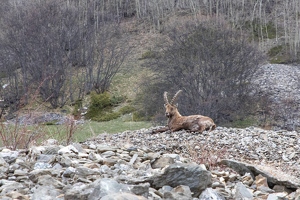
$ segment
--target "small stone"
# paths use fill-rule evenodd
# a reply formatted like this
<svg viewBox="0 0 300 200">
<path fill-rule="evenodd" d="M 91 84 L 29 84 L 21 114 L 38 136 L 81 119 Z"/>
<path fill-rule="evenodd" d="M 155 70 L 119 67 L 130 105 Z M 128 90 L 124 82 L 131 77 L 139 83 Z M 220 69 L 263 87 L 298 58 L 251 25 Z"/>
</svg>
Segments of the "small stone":
<svg viewBox="0 0 300 200">
<path fill-rule="evenodd" d="M 240 182 L 239 181 L 236 185 L 236 191 L 235 198 L 238 199 L 244 199 L 246 198 L 250 200 L 253 199 L 253 194 Z"/>
<path fill-rule="evenodd" d="M 35 162 L 34 169 L 47 169 L 52 168 L 52 165 L 48 163 L 41 162 L 37 162 L 36 164 Z"/>
<path fill-rule="evenodd" d="M 235 174 L 230 174 L 229 177 L 228 181 L 232 182 L 236 180 L 237 179 L 237 175 Z"/>
<path fill-rule="evenodd" d="M 253 179 L 250 173 L 246 173 L 243 177 L 242 175 L 242 183 L 248 186 L 251 186 L 254 180 Z"/>
<path fill-rule="evenodd" d="M 105 145 L 97 145 L 97 151 L 98 153 L 102 153 L 108 151 L 116 152 L 115 151 L 119 148 L 113 146 Z"/>
<path fill-rule="evenodd" d="M 255 183 L 257 187 L 258 188 L 262 186 L 267 187 L 268 187 L 267 178 L 263 176 L 260 174 L 259 175 L 255 177 Z"/>
<path fill-rule="evenodd" d="M 79 151 L 72 145 L 68 145 L 68 146 L 61 148 L 58 152 L 59 155 L 67 154 L 71 154 L 74 153 L 78 154 Z"/>
<path fill-rule="evenodd" d="M 221 185 L 221 183 L 219 182 L 213 182 L 211 186 L 214 190 L 216 187 L 220 187 Z"/>
<path fill-rule="evenodd" d="M 71 178 L 75 175 L 76 169 L 72 167 L 68 167 L 63 173 L 63 177 Z"/>
<path fill-rule="evenodd" d="M 199 199 L 204 200 L 225 200 L 225 198 L 219 194 L 219 193 L 214 190 L 210 188 L 207 188 L 207 189 L 203 191 L 199 197 Z"/>
<path fill-rule="evenodd" d="M 164 156 L 162 157 L 161 157 L 155 160 L 151 165 L 152 168 L 155 169 L 159 168 L 163 168 L 171 164 L 175 163 L 174 159 L 170 157 Z"/>
<path fill-rule="evenodd" d="M 23 176 L 27 175 L 28 172 L 23 170 L 18 170 L 20 169 L 14 171 L 14 173 L 15 176 Z"/>
<path fill-rule="evenodd" d="M 78 153 L 78 158 L 80 159 L 84 158 L 88 158 L 89 156 L 89 154 L 85 153 Z"/>
<path fill-rule="evenodd" d="M 149 192 L 150 184 L 148 183 L 144 183 L 142 184 L 134 185 L 130 185 L 129 188 L 131 192 L 137 195 L 142 196 L 146 198 L 148 198 L 149 194 Z"/>
<path fill-rule="evenodd" d="M 273 194 L 269 194 L 267 200 L 280 200 L 285 198 L 288 194 L 286 193 L 271 193 Z"/>
<path fill-rule="evenodd" d="M 131 165 L 133 165 L 137 158 L 138 158 L 138 154 L 134 154 L 131 159 L 129 163 Z"/>
</svg>

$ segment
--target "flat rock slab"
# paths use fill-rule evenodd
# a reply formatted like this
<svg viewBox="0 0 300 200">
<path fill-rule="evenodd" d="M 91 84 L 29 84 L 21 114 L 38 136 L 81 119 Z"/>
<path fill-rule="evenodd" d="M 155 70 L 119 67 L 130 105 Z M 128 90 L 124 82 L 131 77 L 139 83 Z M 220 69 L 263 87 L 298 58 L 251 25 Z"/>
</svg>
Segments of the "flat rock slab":
<svg viewBox="0 0 300 200">
<path fill-rule="evenodd" d="M 233 160 L 225 159 L 220 161 L 220 165 L 221 164 L 225 165 L 233 169 L 241 175 L 243 175 L 246 173 L 250 173 L 253 179 L 258 175 L 260 174 L 265 177 L 267 178 L 267 183 L 268 181 L 269 186 L 273 187 L 275 185 L 283 185 L 287 187 L 288 188 L 295 190 L 300 187 L 300 180 L 297 178 L 293 176 L 276 169 L 274 167 L 270 166 L 254 165 L 246 163 Z"/>
</svg>

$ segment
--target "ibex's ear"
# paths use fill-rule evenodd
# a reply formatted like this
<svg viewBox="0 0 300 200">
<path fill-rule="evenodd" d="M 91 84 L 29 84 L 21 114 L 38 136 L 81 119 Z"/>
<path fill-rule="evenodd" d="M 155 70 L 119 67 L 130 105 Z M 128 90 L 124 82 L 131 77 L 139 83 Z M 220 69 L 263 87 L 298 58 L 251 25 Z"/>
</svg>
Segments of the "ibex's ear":
<svg viewBox="0 0 300 200">
<path fill-rule="evenodd" d="M 168 106 L 166 105 L 168 104 L 164 104 L 164 107 Z"/>
<path fill-rule="evenodd" d="M 178 108 L 178 104 L 177 102 L 174 106 L 177 108 Z"/>
</svg>

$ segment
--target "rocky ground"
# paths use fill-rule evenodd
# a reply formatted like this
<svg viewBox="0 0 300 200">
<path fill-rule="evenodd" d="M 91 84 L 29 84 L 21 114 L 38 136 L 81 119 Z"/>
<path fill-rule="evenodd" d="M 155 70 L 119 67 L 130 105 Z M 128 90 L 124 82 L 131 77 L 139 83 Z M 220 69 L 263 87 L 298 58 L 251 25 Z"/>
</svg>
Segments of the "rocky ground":
<svg viewBox="0 0 300 200">
<path fill-rule="evenodd" d="M 214 131 L 201 134 L 182 131 L 172 133 L 168 132 L 156 134 L 151 134 L 153 129 L 145 129 L 114 134 L 102 134 L 81 144 L 76 143 L 66 146 L 58 145 L 55 140 L 48 140 L 44 146 L 33 147 L 28 150 L 11 151 L 3 148 L 0 154 L 0 199 L 64 199 L 68 200 L 79 199 L 126 199 L 130 200 L 139 199 L 234 199 L 300 199 L 300 154 L 300 141 L 298 132 L 278 131 L 268 131 L 253 127 L 241 129 L 219 127 Z"/>
</svg>

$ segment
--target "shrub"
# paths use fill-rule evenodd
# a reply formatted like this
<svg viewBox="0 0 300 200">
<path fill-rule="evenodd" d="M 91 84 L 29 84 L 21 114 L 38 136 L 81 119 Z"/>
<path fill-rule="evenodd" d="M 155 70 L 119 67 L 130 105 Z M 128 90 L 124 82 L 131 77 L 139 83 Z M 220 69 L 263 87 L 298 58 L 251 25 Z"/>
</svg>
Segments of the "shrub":
<svg viewBox="0 0 300 200">
<path fill-rule="evenodd" d="M 83 103 L 82 99 L 77 99 L 79 100 L 76 100 L 74 104 L 73 103 L 74 109 L 72 113 L 75 117 L 76 116 L 80 114 L 79 109 L 82 108 L 82 101 Z"/>
<path fill-rule="evenodd" d="M 134 107 L 130 106 L 125 106 L 121 108 L 118 112 L 113 112 L 113 107 L 125 101 L 127 97 L 123 96 L 112 96 L 107 92 L 106 92 L 99 94 L 95 93 L 91 93 L 91 102 L 86 115 L 86 118 L 89 119 L 96 121 L 109 121 L 117 118 L 124 114 L 130 113 L 134 111 L 135 109 Z"/>
<path fill-rule="evenodd" d="M 92 92 L 90 96 L 90 101 L 91 99 L 90 105 L 87 112 L 86 117 L 89 119 L 94 119 L 98 118 L 102 115 L 104 111 L 110 111 L 112 106 L 112 104 L 110 98 L 110 94 L 107 92 L 106 92 L 99 94 Z"/>
<path fill-rule="evenodd" d="M 157 53 L 153 51 L 149 50 L 145 52 L 144 52 L 141 57 L 140 60 L 147 59 L 155 58 L 157 55 Z"/>
<path fill-rule="evenodd" d="M 40 144 L 40 142 L 45 140 L 47 139 L 47 135 L 41 130 L 41 126 L 37 125 L 34 125 L 30 127 L 28 126 L 20 125 L 16 119 L 16 124 L 8 124 L 1 122 L 0 125 L 0 146 L 8 148 L 13 150 L 20 149 L 24 149 L 29 148 L 30 145 L 36 144 Z"/>
<path fill-rule="evenodd" d="M 151 119 L 152 118 L 148 115 L 147 115 L 142 111 L 137 111 L 133 113 L 133 121 L 150 121 Z"/>
<path fill-rule="evenodd" d="M 276 34 L 278 34 L 278 33 L 274 24 L 275 23 L 270 22 L 263 24 L 260 19 L 257 18 L 252 21 L 246 21 L 243 28 L 252 32 L 253 34 L 254 40 L 258 42 L 259 38 L 265 38 L 272 39 L 276 38 Z"/>
<path fill-rule="evenodd" d="M 268 51 L 268 54 L 270 63 L 281 64 L 292 63 L 297 61 L 298 60 L 294 55 L 290 54 L 288 50 L 290 47 L 289 43 L 284 45 L 279 45 L 272 48 Z"/>
<path fill-rule="evenodd" d="M 125 96 L 117 96 L 113 95 L 110 100 L 112 105 L 117 105 L 123 102 L 125 102 L 126 98 Z"/>
<path fill-rule="evenodd" d="M 131 113 L 136 110 L 133 106 L 126 105 L 128 106 L 125 106 L 121 108 L 120 108 L 119 112 L 121 113 L 119 114 L 123 114 L 122 115 Z"/>
<path fill-rule="evenodd" d="M 92 118 L 92 120 L 97 121 L 109 121 L 114 119 L 118 119 L 116 118 L 120 117 L 120 113 L 118 112 L 109 112 L 105 113 L 101 113 L 101 115 L 97 116 Z"/>
<path fill-rule="evenodd" d="M 272 48 L 268 51 L 268 56 L 272 57 L 275 56 L 276 56 L 283 51 L 283 46 L 281 45 L 277 45 L 279 46 L 276 46 Z"/>
</svg>

